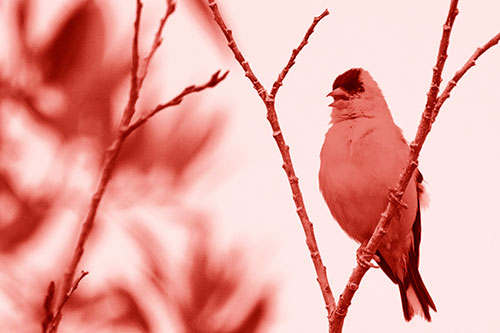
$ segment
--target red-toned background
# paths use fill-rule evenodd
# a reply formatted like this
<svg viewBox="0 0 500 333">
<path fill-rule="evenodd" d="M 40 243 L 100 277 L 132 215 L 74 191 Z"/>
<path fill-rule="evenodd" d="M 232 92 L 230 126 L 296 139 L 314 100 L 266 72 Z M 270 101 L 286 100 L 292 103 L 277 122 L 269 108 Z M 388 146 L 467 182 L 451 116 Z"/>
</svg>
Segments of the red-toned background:
<svg viewBox="0 0 500 333">
<path fill-rule="evenodd" d="M 89 271 L 65 309 L 61 332 L 326 332 L 326 314 L 302 232 L 261 101 L 228 50 L 203 1 L 181 1 L 166 25 L 163 44 L 154 60 L 138 106 L 139 113 L 171 98 L 188 85 L 205 82 L 216 69 L 230 69 L 229 77 L 214 88 L 189 97 L 179 107 L 164 110 L 128 139 L 97 216 L 96 225 L 80 267 Z M 49 281 L 59 279 L 73 250 L 75 239 L 97 181 L 104 150 L 112 140 L 127 96 L 135 1 L 18 1 L 0 1 L 0 320 L 6 332 L 38 332 L 43 315 L 42 304 Z M 335 225 L 318 190 L 319 150 L 330 119 L 326 95 L 334 78 L 348 68 L 361 66 L 369 70 L 383 90 L 394 117 L 408 139 L 412 139 L 422 112 L 448 3 L 431 1 L 408 4 L 398 1 L 375 2 L 281 1 L 217 1 L 253 71 L 268 88 L 273 82 L 314 18 L 326 8 L 332 13 L 320 22 L 277 95 L 277 110 L 291 153 L 336 299 L 355 264 L 356 245 Z M 500 160 L 500 107 L 497 84 L 500 74 L 500 49 L 493 48 L 466 74 L 444 106 L 423 149 L 420 164 L 430 195 L 430 206 L 424 211 L 420 272 L 438 308 L 431 325 L 418 318 L 408 324 L 403 319 L 398 290 L 380 271 L 370 270 L 356 294 L 346 320 L 345 331 L 428 332 L 495 332 L 500 325 L 497 300 L 500 296 L 496 263 L 500 222 L 497 212 Z M 491 1 L 462 2 L 453 32 L 443 77 L 446 82 L 477 48 L 499 31 L 498 5 Z M 143 55 L 147 51 L 164 8 L 164 1 L 145 1 L 140 42 Z"/>
</svg>

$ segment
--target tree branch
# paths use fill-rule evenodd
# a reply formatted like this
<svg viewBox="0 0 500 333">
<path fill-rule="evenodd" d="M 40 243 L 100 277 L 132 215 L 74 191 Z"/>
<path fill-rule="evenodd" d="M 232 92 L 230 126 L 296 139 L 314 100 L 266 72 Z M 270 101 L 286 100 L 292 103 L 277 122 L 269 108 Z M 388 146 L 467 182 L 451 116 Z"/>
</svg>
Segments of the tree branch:
<svg viewBox="0 0 500 333">
<path fill-rule="evenodd" d="M 232 35 L 232 31 L 228 29 L 221 15 L 217 5 L 214 0 L 208 0 L 208 4 L 214 15 L 214 19 L 220 28 L 228 42 L 228 46 L 233 53 L 236 59 L 241 66 L 245 72 L 245 76 L 250 80 L 258 94 L 265 103 L 268 95 L 266 90 L 257 78 L 251 69 L 249 64 L 244 57 L 237 46 L 235 41 Z"/>
<path fill-rule="evenodd" d="M 64 296 L 61 302 L 61 306 L 57 307 L 57 308 L 54 314 L 50 313 L 47 317 L 54 321 L 59 322 L 62 316 L 62 312 L 61 312 L 64 306 L 69 299 L 73 292 L 77 289 L 80 282 L 85 276 L 89 274 L 89 272 L 87 271 L 83 271 L 83 269 L 77 279 L 73 282 L 73 284 L 70 289 Z M 50 302 L 53 291 L 54 282 L 52 281 L 49 286 L 49 291 L 46 299 L 46 303 Z"/>
<path fill-rule="evenodd" d="M 431 85 L 427 97 L 427 101 L 418 129 L 415 139 L 410 145 L 410 157 L 407 166 L 401 174 L 395 191 L 393 193 L 395 200 L 389 200 L 387 207 L 382 214 L 377 226 L 366 247 L 366 252 L 371 256 L 366 260 L 371 260 L 375 252 L 378 248 L 383 237 L 387 232 L 388 227 L 395 213 L 399 210 L 399 206 L 395 201 L 400 201 L 413 174 L 418 164 L 418 156 L 424 141 L 431 128 L 431 119 L 432 111 L 436 103 L 443 68 L 447 58 L 447 50 L 452 27 L 458 12 L 457 5 L 459 0 L 451 0 L 447 18 L 444 25 L 436 64 L 433 68 L 433 73 Z M 349 306 L 354 295 L 364 275 L 368 271 L 369 267 L 362 266 L 358 263 L 354 269 L 344 290 L 341 296 L 333 318 L 334 333 L 338 333 L 342 332 L 343 323 Z"/>
<path fill-rule="evenodd" d="M 176 2 L 173 0 L 166 0 L 166 4 L 167 8 L 164 16 L 160 22 L 148 55 L 144 59 L 138 75 L 138 88 L 141 89 L 144 80 L 147 75 L 150 63 L 156 51 L 160 46 L 162 42 L 162 32 L 165 24 L 170 15 L 175 11 L 176 7 Z"/>
<path fill-rule="evenodd" d="M 132 48 L 131 80 L 129 93 L 129 97 L 128 102 L 122 117 L 120 127 L 127 126 L 132 118 L 135 111 L 136 103 L 139 97 L 139 82 L 138 78 L 139 60 L 138 42 L 142 9 L 143 5 L 140 0 L 136 0 L 136 16 L 134 24 L 134 34 Z"/>
<path fill-rule="evenodd" d="M 275 96 L 286 75 L 295 62 L 296 57 L 306 44 L 315 27 L 320 20 L 330 13 L 326 10 L 320 15 L 316 17 L 298 47 L 294 49 L 290 58 L 287 64 L 280 73 L 270 93 L 268 93 L 253 72 L 249 64 L 240 51 L 232 35 L 232 31 L 228 29 L 214 0 L 209 0 L 208 4 L 213 13 L 215 20 L 228 42 L 228 46 L 233 53 L 237 61 L 243 69 L 245 74 L 251 82 L 265 105 L 267 110 L 267 118 L 271 126 L 273 135 L 283 160 L 283 169 L 285 170 L 292 193 L 297 212 L 306 236 L 306 242 L 316 271 L 317 277 L 326 306 L 328 313 L 328 317 L 330 318 L 335 308 L 335 301 L 327 277 L 326 268 L 323 264 L 317 244 L 312 223 L 311 223 L 307 214 L 299 184 L 298 178 L 296 176 L 289 151 L 289 147 L 286 143 L 279 124 L 275 108 Z"/>
<path fill-rule="evenodd" d="M 446 87 L 440 95 L 434 108 L 432 118 L 433 123 L 439 112 L 441 107 L 445 101 L 449 98 L 451 92 L 458 82 L 471 67 L 475 65 L 475 61 L 485 52 L 490 48 L 494 46 L 499 43 L 500 37 L 500 33 L 498 33 L 485 44 L 477 49 L 463 66 L 463 67 L 456 72 L 452 79 L 448 82 Z"/>
<path fill-rule="evenodd" d="M 84 219 L 72 257 L 71 261 L 66 272 L 63 277 L 58 299 L 51 307 L 51 311 L 46 311 L 46 321 L 42 325 L 45 332 L 56 333 L 62 316 L 62 311 L 65 304 L 78 285 L 80 281 L 88 272 L 83 273 L 73 282 L 76 269 L 83 255 L 85 245 L 94 226 L 96 213 L 116 165 L 116 161 L 126 138 L 136 129 L 142 125 L 156 113 L 168 107 L 180 104 L 185 96 L 216 85 L 226 77 L 227 73 L 219 78 L 219 71 L 214 74 L 209 82 L 200 86 L 191 86 L 184 89 L 182 93 L 169 102 L 158 106 L 148 114 L 140 118 L 130 126 L 130 122 L 135 112 L 135 108 L 143 81 L 147 73 L 147 68 L 156 50 L 161 42 L 161 32 L 167 19 L 175 9 L 175 3 L 171 0 L 167 0 L 166 14 L 161 21 L 151 49 L 145 60 L 141 74 L 139 74 L 139 61 L 138 40 L 141 14 L 143 6 L 141 0 L 136 0 L 136 15 L 134 25 L 134 34 L 132 48 L 131 80 L 129 94 L 129 98 L 122 117 L 117 137 L 107 150 L 103 167 L 97 188 L 93 196 L 87 213 Z M 51 295 L 52 290 L 49 286 L 45 304 L 52 303 L 53 295 Z"/>
<path fill-rule="evenodd" d="M 459 0 L 451 0 L 447 20 L 443 27 L 443 33 L 441 38 L 437 61 L 436 65 L 433 69 L 433 75 L 431 85 L 427 97 L 426 105 L 415 138 L 410 145 L 410 155 L 408 163 L 406 167 L 401 174 L 398 182 L 385 210 L 382 214 L 378 224 L 366 247 L 366 251 L 370 254 L 370 261 L 380 244 L 381 240 L 386 233 L 393 216 L 400 208 L 397 202 L 400 202 L 408 184 L 418 164 L 418 157 L 424 142 L 441 107 L 445 100 L 449 97 L 449 93 L 467 70 L 473 66 L 475 60 L 489 48 L 498 43 L 500 38 L 500 34 L 497 35 L 482 47 L 477 50 L 468 61 L 455 75 L 438 98 L 439 86 L 442 80 L 441 75 L 447 56 L 447 50 L 449 43 L 449 39 L 454 21 L 458 13 L 457 5 Z M 347 311 L 355 292 L 358 288 L 362 278 L 370 267 L 363 267 L 358 264 L 353 271 L 345 288 L 342 295 L 340 296 L 333 320 L 334 332 L 342 332 L 342 327 Z"/>
<path fill-rule="evenodd" d="M 124 135 L 128 135 L 146 122 L 152 117 L 159 112 L 166 108 L 174 106 L 180 104 L 183 100 L 184 97 L 190 94 L 198 92 L 208 88 L 212 88 L 225 79 L 229 72 L 227 71 L 221 76 L 219 76 L 220 70 L 213 74 L 209 81 L 204 84 L 200 85 L 193 85 L 186 87 L 183 91 L 166 103 L 157 105 L 155 108 L 144 114 L 131 124 L 124 130 Z"/>
<path fill-rule="evenodd" d="M 309 38 L 314 31 L 314 29 L 321 19 L 322 19 L 329 14 L 328 10 L 326 8 L 325 11 L 317 17 L 314 18 L 313 22 L 307 31 L 301 42 L 298 47 L 293 50 L 290 58 L 287 64 L 283 69 L 278 76 L 277 80 L 275 81 L 271 90 L 270 94 L 274 99 L 283 81 L 290 69 L 295 63 L 296 58 L 300 52 L 308 42 Z"/>
</svg>

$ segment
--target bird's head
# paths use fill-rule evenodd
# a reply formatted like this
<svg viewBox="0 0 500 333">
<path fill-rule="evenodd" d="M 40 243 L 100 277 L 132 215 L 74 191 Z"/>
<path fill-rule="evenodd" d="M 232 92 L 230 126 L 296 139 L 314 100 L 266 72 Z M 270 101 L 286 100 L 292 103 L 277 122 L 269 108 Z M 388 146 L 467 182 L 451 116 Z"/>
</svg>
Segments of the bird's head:
<svg viewBox="0 0 500 333">
<path fill-rule="evenodd" d="M 329 106 L 333 107 L 332 118 L 334 122 L 346 119 L 354 119 L 360 117 L 388 117 L 392 119 L 391 115 L 381 90 L 368 71 L 361 68 L 353 68 L 338 76 L 333 83 L 332 90 L 327 96 L 333 97 L 334 101 Z"/>
</svg>

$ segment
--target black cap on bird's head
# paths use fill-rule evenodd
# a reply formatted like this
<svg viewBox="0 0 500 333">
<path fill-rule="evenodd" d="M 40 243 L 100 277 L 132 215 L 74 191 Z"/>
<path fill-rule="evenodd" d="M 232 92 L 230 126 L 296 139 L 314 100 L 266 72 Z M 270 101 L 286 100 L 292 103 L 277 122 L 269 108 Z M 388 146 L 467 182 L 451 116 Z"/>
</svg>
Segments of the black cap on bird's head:
<svg viewBox="0 0 500 333">
<path fill-rule="evenodd" d="M 362 68 L 352 68 L 337 77 L 333 83 L 332 90 L 327 96 L 333 97 L 335 101 L 342 100 L 351 100 L 357 98 L 357 97 L 370 98 L 370 96 L 382 96 L 382 93 L 373 79 L 367 71 Z"/>
<path fill-rule="evenodd" d="M 347 92 L 351 94 L 359 93 L 365 91 L 364 85 L 360 77 L 362 70 L 361 68 L 353 68 L 338 76 L 335 80 L 332 87 L 332 92 L 337 88 L 343 88 Z"/>
<path fill-rule="evenodd" d="M 333 118 L 342 118 L 351 117 L 362 115 L 387 115 L 391 118 L 390 113 L 381 90 L 368 72 L 362 68 L 352 68 L 337 77 L 334 81 L 331 92 L 326 96 L 333 97 L 334 101 L 329 106 L 334 108 Z"/>
<path fill-rule="evenodd" d="M 367 72 L 361 68 L 354 68 L 345 72 L 337 77 L 333 83 L 332 90 L 327 96 L 330 96 L 334 98 L 334 100 L 349 100 L 354 97 L 357 96 L 365 91 L 364 73 Z"/>
</svg>

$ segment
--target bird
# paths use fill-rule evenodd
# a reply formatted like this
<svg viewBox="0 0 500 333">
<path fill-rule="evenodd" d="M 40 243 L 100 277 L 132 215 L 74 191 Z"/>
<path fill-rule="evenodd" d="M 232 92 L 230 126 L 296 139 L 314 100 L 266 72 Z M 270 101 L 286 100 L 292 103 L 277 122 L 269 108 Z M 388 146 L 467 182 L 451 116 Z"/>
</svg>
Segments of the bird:
<svg viewBox="0 0 500 333">
<path fill-rule="evenodd" d="M 326 134 L 320 154 L 319 187 L 325 201 L 332 215 L 346 234 L 360 244 L 358 252 L 358 264 L 368 264 L 360 259 L 359 253 L 367 244 L 389 200 L 390 188 L 397 184 L 400 174 L 408 162 L 410 150 L 400 128 L 394 123 L 391 113 L 381 90 L 368 71 L 362 68 L 352 68 L 337 77 L 327 97 L 333 97 L 331 119 L 331 125 Z M 374 257 L 380 268 L 399 288 L 404 317 L 407 322 L 417 315 L 431 322 L 430 309 L 436 311 L 436 307 L 423 281 L 418 269 L 421 234 L 421 208 L 426 202 L 426 197 L 422 174 L 416 169 L 401 200 L 401 208 L 392 220 Z"/>
</svg>

